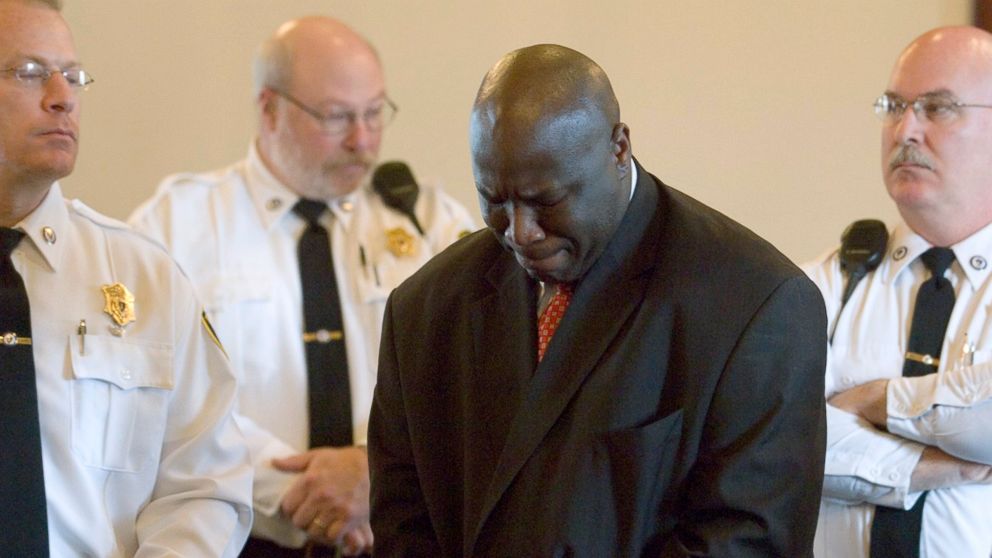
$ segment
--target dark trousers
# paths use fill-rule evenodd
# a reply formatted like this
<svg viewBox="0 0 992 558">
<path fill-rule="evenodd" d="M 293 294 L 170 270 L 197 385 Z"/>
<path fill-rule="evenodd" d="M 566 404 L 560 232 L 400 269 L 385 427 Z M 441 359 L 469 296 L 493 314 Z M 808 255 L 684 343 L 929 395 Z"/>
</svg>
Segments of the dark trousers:
<svg viewBox="0 0 992 558">
<path fill-rule="evenodd" d="M 265 539 L 250 537 L 241 553 L 239 558 L 336 558 L 336 549 L 332 547 L 309 545 L 299 548 L 287 548 Z"/>
</svg>

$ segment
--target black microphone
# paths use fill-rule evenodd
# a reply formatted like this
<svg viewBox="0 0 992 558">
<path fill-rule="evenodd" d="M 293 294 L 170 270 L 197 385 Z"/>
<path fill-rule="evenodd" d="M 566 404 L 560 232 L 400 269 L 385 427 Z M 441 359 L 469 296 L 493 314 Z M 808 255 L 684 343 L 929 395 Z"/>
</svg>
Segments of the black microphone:
<svg viewBox="0 0 992 558">
<path fill-rule="evenodd" d="M 372 180 L 373 190 L 382 197 L 385 204 L 408 217 L 421 235 L 424 236 L 424 232 L 414 212 L 414 208 L 419 192 L 419 187 L 408 165 L 401 161 L 389 161 L 378 166 L 373 175 Z"/>
<path fill-rule="evenodd" d="M 846 228 L 841 237 L 841 246 L 839 254 L 839 258 L 842 271 L 847 275 L 847 280 L 841 301 L 841 305 L 834 323 L 830 336 L 831 343 L 840 315 L 859 282 L 870 272 L 877 268 L 883 259 L 887 246 L 888 232 L 884 223 L 875 219 L 866 219 L 853 222 Z"/>
<path fill-rule="evenodd" d="M 886 250 L 888 235 L 887 228 L 883 222 L 874 219 L 858 220 L 847 227 L 841 237 L 841 246 L 839 256 L 841 268 L 848 276 L 848 281 L 841 302 L 845 304 L 853 292 L 857 284 L 867 273 L 876 269 L 881 262 Z"/>
</svg>

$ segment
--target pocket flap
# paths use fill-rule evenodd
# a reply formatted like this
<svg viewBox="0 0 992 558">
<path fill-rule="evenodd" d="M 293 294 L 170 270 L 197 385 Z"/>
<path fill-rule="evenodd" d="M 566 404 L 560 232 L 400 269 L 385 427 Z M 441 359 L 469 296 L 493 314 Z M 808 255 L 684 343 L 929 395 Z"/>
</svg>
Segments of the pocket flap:
<svg viewBox="0 0 992 558">
<path fill-rule="evenodd" d="M 384 304 L 394 287 L 390 285 L 376 284 L 371 280 L 364 278 L 360 278 L 357 283 L 359 299 L 365 304 L 369 304 L 380 303 Z"/>
<path fill-rule="evenodd" d="M 249 301 L 263 301 L 271 299 L 273 287 L 273 280 L 272 275 L 256 274 L 229 273 L 225 274 L 219 273 L 203 282 L 205 286 L 202 290 L 203 302 L 207 311 L 214 311 L 237 303 Z"/>
<path fill-rule="evenodd" d="M 169 390 L 173 388 L 172 366 L 173 358 L 173 351 L 170 345 L 104 335 L 86 334 L 85 339 L 85 354 L 81 354 L 80 339 L 76 336 L 69 336 L 69 345 L 74 379 L 93 379 L 108 382 L 124 390 L 136 388 L 155 388 Z"/>
<path fill-rule="evenodd" d="M 359 297 L 365 304 L 384 303 L 392 291 L 418 270 L 430 259 L 431 254 L 425 252 L 430 248 L 423 240 L 418 237 L 417 254 L 404 256 L 395 256 L 387 250 L 376 253 L 368 252 L 369 258 L 368 265 L 357 278 L 358 290 Z"/>
</svg>

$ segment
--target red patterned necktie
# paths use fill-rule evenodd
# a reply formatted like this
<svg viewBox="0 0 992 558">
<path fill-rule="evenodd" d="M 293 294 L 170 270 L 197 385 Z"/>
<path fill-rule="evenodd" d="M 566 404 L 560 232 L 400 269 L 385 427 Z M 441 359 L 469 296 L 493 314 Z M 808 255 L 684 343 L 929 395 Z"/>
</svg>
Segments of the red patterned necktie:
<svg viewBox="0 0 992 558">
<path fill-rule="evenodd" d="M 571 299 L 573 291 L 573 286 L 569 284 L 557 284 L 555 293 L 551 298 L 543 313 L 540 315 L 538 325 L 538 362 L 542 360 L 546 351 L 547 347 L 563 317 Z"/>
</svg>

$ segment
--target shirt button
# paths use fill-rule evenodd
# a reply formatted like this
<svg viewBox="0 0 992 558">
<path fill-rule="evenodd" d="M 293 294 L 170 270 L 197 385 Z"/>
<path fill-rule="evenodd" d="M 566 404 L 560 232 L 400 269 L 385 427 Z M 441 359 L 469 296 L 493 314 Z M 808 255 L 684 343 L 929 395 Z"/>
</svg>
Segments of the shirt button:
<svg viewBox="0 0 992 558">
<path fill-rule="evenodd" d="M 899 473 L 895 472 L 893 472 L 888 475 L 888 476 L 890 480 L 894 481 L 898 480 L 900 476 Z"/>
<path fill-rule="evenodd" d="M 122 379 L 127 380 L 131 380 L 132 378 L 132 372 L 128 369 L 122 369 L 120 373 Z"/>
<path fill-rule="evenodd" d="M 842 379 L 843 384 L 847 385 L 851 385 L 854 383 L 854 379 L 849 376 L 844 376 Z"/>
</svg>

